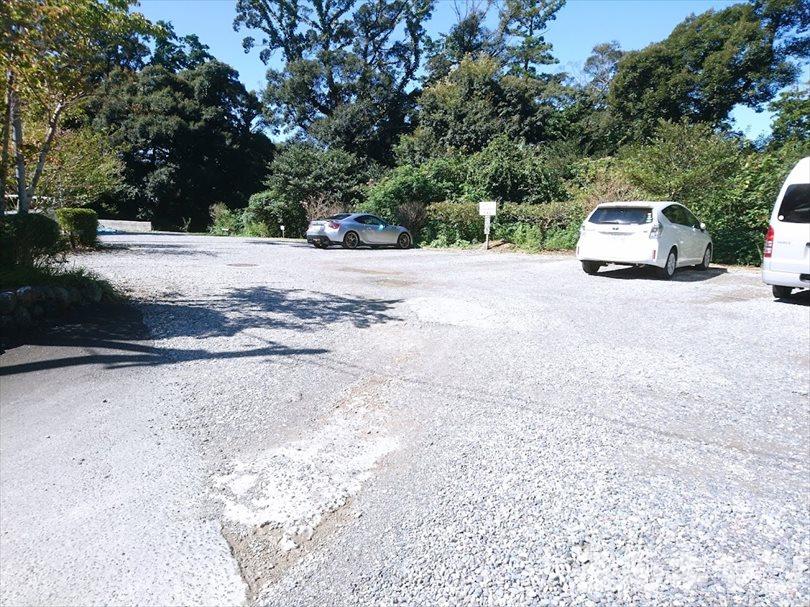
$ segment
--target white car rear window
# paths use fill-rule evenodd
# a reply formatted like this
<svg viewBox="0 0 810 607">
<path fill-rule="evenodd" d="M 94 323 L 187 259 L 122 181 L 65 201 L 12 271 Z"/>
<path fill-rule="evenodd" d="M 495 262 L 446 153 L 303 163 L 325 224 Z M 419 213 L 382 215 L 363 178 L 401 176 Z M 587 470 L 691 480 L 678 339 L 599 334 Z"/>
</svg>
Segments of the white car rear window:
<svg viewBox="0 0 810 607">
<path fill-rule="evenodd" d="M 793 184 L 788 186 L 779 209 L 778 218 L 780 221 L 792 223 L 810 223 L 810 184 Z"/>
<path fill-rule="evenodd" d="M 589 220 L 590 223 L 599 224 L 643 224 L 652 222 L 652 209 L 643 207 L 599 207 L 594 211 Z"/>
</svg>

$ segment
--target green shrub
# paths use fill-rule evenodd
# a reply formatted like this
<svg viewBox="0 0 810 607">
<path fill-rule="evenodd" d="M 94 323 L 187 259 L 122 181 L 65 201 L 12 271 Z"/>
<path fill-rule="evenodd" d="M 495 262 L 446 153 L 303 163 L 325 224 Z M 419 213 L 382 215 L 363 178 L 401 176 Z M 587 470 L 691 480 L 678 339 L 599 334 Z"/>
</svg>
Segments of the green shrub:
<svg viewBox="0 0 810 607">
<path fill-rule="evenodd" d="M 543 238 L 543 234 L 541 230 L 538 226 L 524 223 L 518 223 L 513 225 L 510 242 L 514 243 L 519 248 L 531 251 L 538 251 L 542 248 Z"/>
<path fill-rule="evenodd" d="M 267 237 L 278 237 L 282 235 L 280 228 L 281 224 L 285 226 L 285 235 L 289 237 L 301 237 L 305 232 L 308 224 L 306 214 L 301 201 L 295 202 L 276 197 L 273 191 L 264 191 L 252 195 L 249 200 L 248 207 L 242 212 L 242 224 L 247 235 Z"/>
<path fill-rule="evenodd" d="M 0 226 L 0 262 L 4 268 L 16 266 L 39 266 L 46 265 L 65 250 L 65 243 L 61 236 L 59 225 L 53 220 L 44 215 L 37 213 L 29 213 L 22 215 L 10 215 L 5 217 L 3 222 Z"/>
<path fill-rule="evenodd" d="M 483 235 L 483 219 L 478 213 L 478 203 L 460 202 L 439 202 L 427 206 L 427 219 L 424 231 L 424 240 L 431 243 L 437 240 L 441 242 L 441 246 L 447 246 L 452 245 L 458 241 L 473 242 L 480 242 Z"/>
<path fill-rule="evenodd" d="M 98 219 L 97 213 L 91 209 L 81 208 L 66 208 L 57 209 L 55 212 L 57 221 L 62 230 L 67 236 L 72 248 L 79 246 L 86 247 L 92 247 L 96 245 L 97 241 Z"/>
<path fill-rule="evenodd" d="M 210 207 L 211 224 L 209 228 L 209 233 L 216 235 L 239 235 L 242 231 L 241 216 L 227 207 L 224 203 L 216 203 Z"/>
<path fill-rule="evenodd" d="M 368 191 L 367 201 L 358 206 L 361 210 L 375 214 L 390 222 L 406 226 L 415 235 L 419 235 L 426 219 L 426 209 L 427 205 L 445 198 L 445 191 L 441 183 L 431 178 L 421 167 L 417 168 L 410 165 L 404 165 L 394 169 L 391 173 L 375 184 Z"/>
<path fill-rule="evenodd" d="M 556 169 L 555 163 L 549 162 L 544 156 L 540 148 L 516 142 L 504 136 L 499 136 L 492 140 L 485 149 L 469 157 L 467 164 L 467 175 L 465 185 L 465 198 L 474 201 L 492 199 L 522 203 L 545 203 L 565 197 L 564 181 Z"/>
<path fill-rule="evenodd" d="M 580 221 L 572 222 L 568 225 L 563 227 L 553 227 L 546 232 L 542 246 L 543 250 L 554 251 L 571 250 L 575 248 L 579 235 Z"/>
</svg>

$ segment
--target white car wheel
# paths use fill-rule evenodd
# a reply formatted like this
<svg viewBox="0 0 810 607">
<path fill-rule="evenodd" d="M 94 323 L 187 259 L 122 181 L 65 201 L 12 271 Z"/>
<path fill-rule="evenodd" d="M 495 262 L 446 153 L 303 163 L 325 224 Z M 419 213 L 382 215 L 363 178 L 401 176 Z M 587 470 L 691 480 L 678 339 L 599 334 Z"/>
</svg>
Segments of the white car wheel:
<svg viewBox="0 0 810 607">
<path fill-rule="evenodd" d="M 674 274 L 677 267 L 677 252 L 675 248 L 672 248 L 668 254 L 666 263 L 664 267 L 659 269 L 659 276 L 663 279 L 667 280 L 671 279 Z"/>
<path fill-rule="evenodd" d="M 698 270 L 704 271 L 709 269 L 711 263 L 712 257 L 712 248 L 710 244 L 706 249 L 701 263 L 697 267 Z"/>
</svg>

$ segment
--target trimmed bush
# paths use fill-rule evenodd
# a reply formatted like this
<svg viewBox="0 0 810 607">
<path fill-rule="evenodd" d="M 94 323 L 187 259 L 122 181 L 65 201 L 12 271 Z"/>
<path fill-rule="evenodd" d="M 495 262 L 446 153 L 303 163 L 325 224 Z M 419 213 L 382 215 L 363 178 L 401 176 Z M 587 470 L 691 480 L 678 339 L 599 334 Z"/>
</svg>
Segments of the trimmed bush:
<svg viewBox="0 0 810 607">
<path fill-rule="evenodd" d="M 68 237 L 71 247 L 76 248 L 77 246 L 88 247 L 94 247 L 97 242 L 98 218 L 97 213 L 91 209 L 81 208 L 60 208 L 55 211 L 58 223 L 62 230 Z"/>
<path fill-rule="evenodd" d="M 59 225 L 55 221 L 44 215 L 36 213 L 6 216 L 0 228 L 0 262 L 4 267 L 23 266 L 38 266 L 47 264 L 60 254 L 64 252 L 65 244 L 61 236 Z"/>
</svg>

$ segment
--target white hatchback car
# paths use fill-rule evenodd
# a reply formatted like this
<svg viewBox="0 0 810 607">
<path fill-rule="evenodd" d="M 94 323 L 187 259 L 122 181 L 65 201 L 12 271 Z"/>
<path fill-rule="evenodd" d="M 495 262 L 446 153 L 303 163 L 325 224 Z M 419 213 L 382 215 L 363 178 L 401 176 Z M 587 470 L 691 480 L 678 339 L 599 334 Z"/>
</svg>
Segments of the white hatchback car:
<svg viewBox="0 0 810 607">
<path fill-rule="evenodd" d="M 705 227 L 684 205 L 673 202 L 632 201 L 599 204 L 582 224 L 576 250 L 576 255 L 586 273 L 595 274 L 601 266 L 611 263 L 620 265 L 653 266 L 657 268 L 660 276 L 666 279 L 672 278 L 677 267 L 692 266 L 704 270 L 709 267 L 712 257 L 712 240 Z"/>
<path fill-rule="evenodd" d="M 762 269 L 762 278 L 765 283 L 772 286 L 774 298 L 788 297 L 794 288 L 810 288 L 810 156 L 800 160 L 787 177 L 776 200 L 765 242 Z"/>
</svg>

